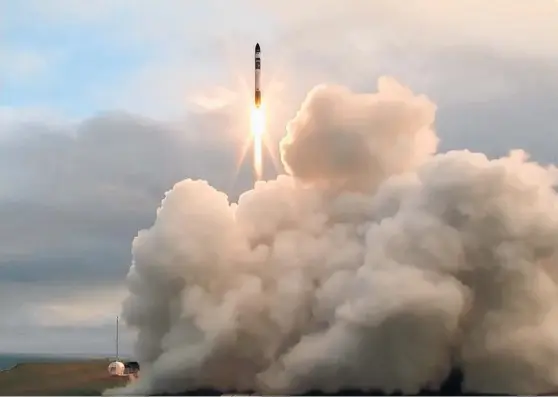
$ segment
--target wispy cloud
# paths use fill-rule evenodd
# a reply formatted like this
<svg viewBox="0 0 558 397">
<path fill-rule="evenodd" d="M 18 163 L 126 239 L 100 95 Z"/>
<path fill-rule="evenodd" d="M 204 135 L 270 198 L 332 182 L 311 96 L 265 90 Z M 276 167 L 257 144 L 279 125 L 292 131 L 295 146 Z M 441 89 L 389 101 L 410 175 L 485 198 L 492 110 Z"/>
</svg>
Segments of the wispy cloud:
<svg viewBox="0 0 558 397">
<path fill-rule="evenodd" d="M 113 324 L 116 316 L 120 314 L 122 301 L 126 296 L 126 291 L 123 285 L 118 287 L 108 288 L 100 287 L 88 290 L 86 289 L 77 293 L 75 292 L 70 296 L 39 303 L 33 307 L 32 315 L 36 326 L 43 327 L 95 327 Z"/>
<path fill-rule="evenodd" d="M 39 98 L 82 114 L 115 107 L 162 117 L 185 111 L 184 98 L 194 95 L 204 96 L 203 87 L 219 85 L 231 89 L 239 74 L 250 74 L 250 48 L 257 40 L 265 44 L 265 77 L 272 73 L 279 74 L 284 83 L 303 93 L 316 82 L 332 80 L 349 84 L 357 89 L 374 82 L 378 75 L 386 73 L 396 74 L 418 89 L 429 84 L 438 84 L 438 71 L 433 63 L 444 63 L 444 52 L 485 52 L 503 58 L 558 62 L 558 4 L 553 0 L 537 0 L 513 3 L 503 0 L 486 1 L 402 0 L 379 1 L 353 0 L 350 7 L 333 0 L 301 2 L 241 0 L 233 2 L 210 0 L 202 2 L 133 0 L 76 2 L 69 0 L 26 0 L 13 7 L 22 17 L 13 19 L 42 36 L 32 39 L 57 43 L 66 49 L 66 61 L 54 80 L 60 89 L 42 93 L 28 92 L 26 99 Z M 8 66 L 4 73 L 22 79 L 47 67 L 44 55 L 30 47 L 11 63 L 28 66 Z M 496 76 L 489 79 L 484 85 L 494 90 L 509 91 L 509 84 Z M 9 40 L 19 38 L 16 31 Z M 20 92 L 18 102 L 24 101 Z"/>
<path fill-rule="evenodd" d="M 4 84 L 26 84 L 37 83 L 37 79 L 43 79 L 47 76 L 48 72 L 52 70 L 60 59 L 62 55 L 52 52 L 45 52 L 29 48 L 10 46 L 0 47 L 0 58 L 2 61 L 0 64 L 0 81 Z"/>
</svg>

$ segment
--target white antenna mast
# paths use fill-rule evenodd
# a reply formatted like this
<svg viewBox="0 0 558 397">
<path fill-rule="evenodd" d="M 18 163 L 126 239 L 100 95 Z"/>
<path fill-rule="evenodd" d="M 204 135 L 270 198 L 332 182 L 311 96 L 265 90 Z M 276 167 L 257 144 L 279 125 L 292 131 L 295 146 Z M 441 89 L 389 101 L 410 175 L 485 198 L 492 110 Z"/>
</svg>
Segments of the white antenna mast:
<svg viewBox="0 0 558 397">
<path fill-rule="evenodd" d="M 117 315 L 116 320 L 116 338 L 115 342 L 116 346 L 116 360 L 110 363 L 108 367 L 108 372 L 113 376 L 125 376 L 126 369 L 125 364 L 119 361 L 119 318 Z"/>
<path fill-rule="evenodd" d="M 119 361 L 119 318 L 117 315 L 116 320 L 116 361 Z"/>
</svg>

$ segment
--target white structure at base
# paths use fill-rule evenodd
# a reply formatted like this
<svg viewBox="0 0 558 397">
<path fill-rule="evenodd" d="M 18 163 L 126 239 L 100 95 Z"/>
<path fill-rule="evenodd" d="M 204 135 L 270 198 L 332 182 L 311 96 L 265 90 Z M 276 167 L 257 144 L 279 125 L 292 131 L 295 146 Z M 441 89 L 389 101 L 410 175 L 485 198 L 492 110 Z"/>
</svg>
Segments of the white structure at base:
<svg viewBox="0 0 558 397">
<path fill-rule="evenodd" d="M 125 374 L 125 366 L 122 362 L 118 361 L 115 361 L 110 363 L 108 367 L 108 371 L 111 376 L 124 376 Z"/>
</svg>

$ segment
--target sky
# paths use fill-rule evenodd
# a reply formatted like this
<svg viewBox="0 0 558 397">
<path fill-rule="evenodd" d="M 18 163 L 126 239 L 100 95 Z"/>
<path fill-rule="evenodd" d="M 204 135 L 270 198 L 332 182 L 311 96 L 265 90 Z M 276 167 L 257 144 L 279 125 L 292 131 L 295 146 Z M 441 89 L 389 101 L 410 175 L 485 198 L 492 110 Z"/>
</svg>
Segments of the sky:
<svg viewBox="0 0 558 397">
<path fill-rule="evenodd" d="M 238 164 L 242 144 L 246 138 L 253 81 L 253 52 L 256 41 L 262 45 L 262 79 L 271 141 L 277 143 L 311 87 L 324 83 L 342 84 L 360 92 L 375 92 L 379 76 L 390 75 L 433 100 L 437 106 L 436 130 L 441 139 L 441 150 L 466 149 L 498 156 L 520 147 L 541 163 L 557 163 L 558 133 L 558 1 L 458 0 L 304 0 L 203 0 L 0 0 L 0 299 L 0 352 L 112 354 L 115 320 L 126 292 L 124 280 L 131 262 L 131 241 L 140 229 L 151 226 L 163 194 L 184 178 L 202 178 L 234 198 L 252 185 L 249 164 Z M 125 329 L 121 349 L 130 353 L 134 334 Z M 273 178 L 277 172 L 268 159 L 266 177 Z"/>
</svg>

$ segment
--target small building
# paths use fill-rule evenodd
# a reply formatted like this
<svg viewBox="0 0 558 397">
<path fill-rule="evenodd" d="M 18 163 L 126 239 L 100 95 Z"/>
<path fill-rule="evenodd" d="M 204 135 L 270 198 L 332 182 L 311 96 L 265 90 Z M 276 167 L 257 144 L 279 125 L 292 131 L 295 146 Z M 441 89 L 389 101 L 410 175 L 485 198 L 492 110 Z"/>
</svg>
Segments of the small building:
<svg viewBox="0 0 558 397">
<path fill-rule="evenodd" d="M 139 376 L 140 367 L 138 362 L 134 361 L 129 361 L 131 362 L 127 362 L 123 365 L 125 366 L 124 373 L 124 374 L 129 376 L 132 379 L 138 378 Z"/>
</svg>

